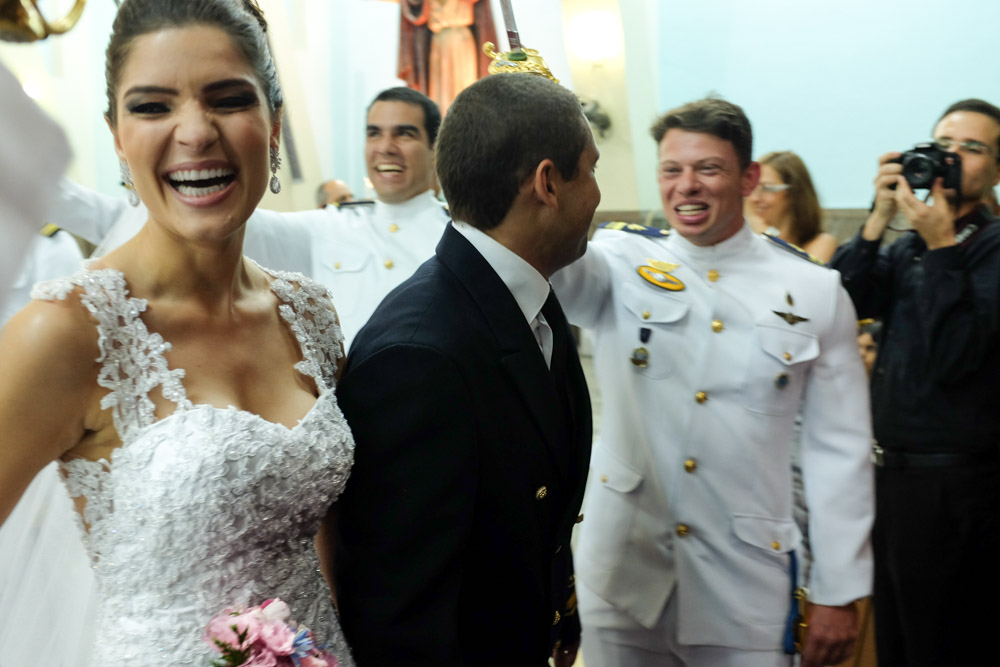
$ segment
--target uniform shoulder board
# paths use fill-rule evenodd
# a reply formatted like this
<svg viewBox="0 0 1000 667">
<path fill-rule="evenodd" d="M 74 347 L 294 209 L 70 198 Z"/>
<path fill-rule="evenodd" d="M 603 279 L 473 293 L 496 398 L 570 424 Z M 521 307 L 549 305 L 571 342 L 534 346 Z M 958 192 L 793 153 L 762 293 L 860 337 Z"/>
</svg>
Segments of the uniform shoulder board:
<svg viewBox="0 0 1000 667">
<path fill-rule="evenodd" d="M 638 224 L 617 221 L 615 222 L 608 222 L 598 225 L 599 229 L 604 229 L 622 231 L 653 237 L 665 237 L 670 234 L 670 230 L 655 227 L 651 227 Z"/>
<path fill-rule="evenodd" d="M 827 264 L 816 258 L 811 255 L 803 249 L 783 239 L 771 234 L 761 234 L 762 237 L 779 248 L 822 267 L 829 268 Z"/>
<path fill-rule="evenodd" d="M 47 237 L 51 237 L 55 235 L 61 228 L 54 224 L 49 223 L 45 225 L 39 232 L 40 235 Z"/>
<path fill-rule="evenodd" d="M 370 205 L 374 205 L 375 201 L 373 200 L 364 199 L 362 200 L 355 200 L 337 203 L 332 204 L 338 209 L 348 209 Z"/>
</svg>

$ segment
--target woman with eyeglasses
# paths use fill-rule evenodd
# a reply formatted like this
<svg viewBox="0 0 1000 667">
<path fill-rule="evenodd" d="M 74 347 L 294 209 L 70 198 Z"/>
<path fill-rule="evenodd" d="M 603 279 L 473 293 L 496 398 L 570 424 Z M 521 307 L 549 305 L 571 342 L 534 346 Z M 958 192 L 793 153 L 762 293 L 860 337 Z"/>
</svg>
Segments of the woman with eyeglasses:
<svg viewBox="0 0 1000 667">
<path fill-rule="evenodd" d="M 825 263 L 829 261 L 838 245 L 834 235 L 822 231 L 820 205 L 807 168 L 799 156 L 790 151 L 778 151 L 769 153 L 760 158 L 761 178 L 756 188 L 748 199 L 748 216 L 755 231 L 776 236 L 803 249 L 815 258 Z"/>
</svg>

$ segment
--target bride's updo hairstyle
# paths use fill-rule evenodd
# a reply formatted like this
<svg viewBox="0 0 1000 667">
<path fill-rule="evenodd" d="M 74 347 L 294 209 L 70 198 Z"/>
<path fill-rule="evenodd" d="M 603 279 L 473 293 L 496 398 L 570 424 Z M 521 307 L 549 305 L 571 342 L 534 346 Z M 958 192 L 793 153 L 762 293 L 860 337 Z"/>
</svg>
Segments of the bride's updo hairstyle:
<svg viewBox="0 0 1000 667">
<path fill-rule="evenodd" d="M 116 95 L 122 71 L 136 37 L 162 30 L 199 25 L 215 27 L 227 33 L 252 67 L 267 98 L 272 120 L 280 111 L 283 100 L 275 66 L 268 45 L 266 35 L 267 24 L 255 0 L 124 0 L 117 13 L 106 53 L 106 78 L 108 107 L 106 114 L 113 128 L 117 125 Z"/>
</svg>

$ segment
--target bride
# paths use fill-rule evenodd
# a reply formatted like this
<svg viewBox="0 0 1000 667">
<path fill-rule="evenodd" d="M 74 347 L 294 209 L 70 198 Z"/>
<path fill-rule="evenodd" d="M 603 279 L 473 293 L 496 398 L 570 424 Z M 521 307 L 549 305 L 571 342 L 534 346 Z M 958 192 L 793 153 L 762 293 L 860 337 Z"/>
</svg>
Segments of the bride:
<svg viewBox="0 0 1000 667">
<path fill-rule="evenodd" d="M 344 487 L 353 457 L 353 440 L 332 391 L 343 357 L 340 328 L 325 289 L 299 275 L 268 271 L 242 256 L 243 227 L 269 182 L 276 191 L 281 94 L 264 33 L 266 24 L 252 0 L 126 0 L 121 3 L 107 51 L 108 119 L 124 177 L 149 209 L 149 221 L 133 240 L 70 278 L 37 285 L 32 302 L 6 325 L 0 342 L 0 522 L 4 521 L 34 476 L 54 459 L 79 512 L 81 530 L 96 577 L 98 604 L 92 662 L 97 665 L 207 664 L 215 654 L 202 636 L 209 619 L 224 610 L 280 597 L 345 666 L 351 664 L 313 544 L 331 505 Z"/>
</svg>

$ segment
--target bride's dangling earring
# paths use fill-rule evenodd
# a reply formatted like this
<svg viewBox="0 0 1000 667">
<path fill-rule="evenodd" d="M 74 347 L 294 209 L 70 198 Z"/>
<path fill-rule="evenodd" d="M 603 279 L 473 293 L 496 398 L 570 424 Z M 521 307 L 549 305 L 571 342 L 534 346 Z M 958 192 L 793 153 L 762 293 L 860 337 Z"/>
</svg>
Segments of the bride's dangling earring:
<svg viewBox="0 0 1000 667">
<path fill-rule="evenodd" d="M 272 173 L 269 185 L 271 193 L 278 194 L 281 190 L 281 185 L 276 173 L 281 164 L 281 157 L 278 149 L 274 147 L 270 147 L 270 169 Z"/>
<path fill-rule="evenodd" d="M 120 163 L 121 179 L 128 192 L 128 201 L 131 206 L 136 207 L 140 204 L 140 199 L 134 187 L 130 171 L 128 166 L 124 159 L 120 159 Z"/>
</svg>

